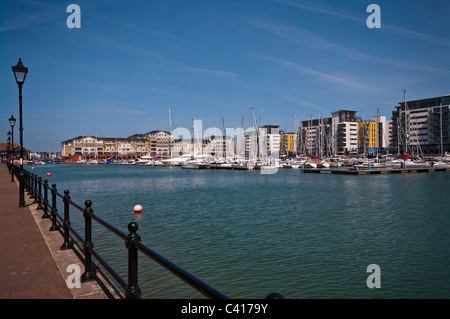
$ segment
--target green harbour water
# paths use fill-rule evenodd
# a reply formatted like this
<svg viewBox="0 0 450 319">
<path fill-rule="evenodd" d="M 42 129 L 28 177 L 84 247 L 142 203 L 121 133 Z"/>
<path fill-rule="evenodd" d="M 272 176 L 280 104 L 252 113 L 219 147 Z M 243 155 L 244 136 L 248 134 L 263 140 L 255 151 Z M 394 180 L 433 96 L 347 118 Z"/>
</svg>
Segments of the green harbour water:
<svg viewBox="0 0 450 319">
<path fill-rule="evenodd" d="M 47 164 L 32 167 L 26 165 L 25 169 L 55 183 L 60 194 L 68 188 L 72 200 L 82 206 L 85 200 L 92 200 L 95 214 L 127 233 L 128 222 L 135 221 L 140 225 L 138 232 L 144 244 L 231 298 L 263 298 L 271 292 L 278 292 L 287 298 L 450 298 L 450 172 L 405 174 L 361 175 L 305 174 L 295 169 L 281 170 L 274 174 L 261 174 L 257 171 L 185 170 L 178 167 L 169 168 L 126 165 L 99 165 Z M 140 253 L 139 260 L 139 284 L 144 298 L 203 298 L 202 295 Z M 96 249 L 126 280 L 127 274 L 127 251 L 123 242 L 94 222 L 93 241 Z M 380 267 L 380 288 L 368 288 L 366 281 L 371 274 L 366 268 L 373 263 Z M 71 223 L 83 234 L 83 220 L 80 212 L 71 210 Z M 143 214 L 133 214 L 133 207 L 138 204 L 143 207 Z M 62 202 L 58 208 L 62 213 Z"/>
</svg>

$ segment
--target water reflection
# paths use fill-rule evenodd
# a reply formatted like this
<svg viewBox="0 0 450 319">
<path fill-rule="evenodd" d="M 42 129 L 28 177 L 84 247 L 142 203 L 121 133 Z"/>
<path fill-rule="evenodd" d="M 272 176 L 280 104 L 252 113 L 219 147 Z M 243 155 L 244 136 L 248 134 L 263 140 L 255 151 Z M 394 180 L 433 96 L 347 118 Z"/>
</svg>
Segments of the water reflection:
<svg viewBox="0 0 450 319">
<path fill-rule="evenodd" d="M 129 221 L 139 221 L 139 232 L 145 244 L 228 295 L 238 298 L 260 298 L 270 291 L 278 291 L 291 298 L 355 298 L 368 297 L 391 298 L 449 298 L 447 267 L 450 261 L 450 218 L 449 214 L 450 199 L 447 195 L 450 184 L 449 173 L 354 176 L 315 174 L 302 174 L 295 170 L 287 170 L 271 175 L 263 175 L 252 172 L 220 171 L 197 171 L 161 168 L 103 166 L 89 167 L 83 166 L 53 165 L 58 167 L 39 167 L 35 171 L 47 172 L 51 168 L 50 183 L 55 182 L 60 192 L 68 187 L 75 202 L 83 204 L 86 199 L 92 200 L 95 213 L 126 232 Z M 174 298 L 190 298 L 197 293 L 141 257 L 141 287 L 145 297 Z M 126 275 L 126 262 L 118 257 L 126 253 L 123 242 L 117 243 L 101 230 L 97 230 L 93 241 Z M 383 289 L 371 291 L 365 286 L 366 266 L 372 263 L 380 264 L 383 275 Z M 136 203 L 144 207 L 142 215 L 132 213 Z"/>
</svg>

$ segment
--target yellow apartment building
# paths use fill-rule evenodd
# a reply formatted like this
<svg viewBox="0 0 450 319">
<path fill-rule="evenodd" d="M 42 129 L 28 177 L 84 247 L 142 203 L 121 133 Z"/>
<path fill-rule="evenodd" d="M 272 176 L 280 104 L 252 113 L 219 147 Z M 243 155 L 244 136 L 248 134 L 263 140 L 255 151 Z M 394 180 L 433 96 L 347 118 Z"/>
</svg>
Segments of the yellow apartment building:
<svg viewBox="0 0 450 319">
<path fill-rule="evenodd" d="M 360 152 L 364 152 L 364 150 L 369 151 L 369 152 L 374 149 L 378 148 L 377 133 L 377 123 L 374 121 L 359 121 L 358 124 L 358 148 Z"/>
</svg>

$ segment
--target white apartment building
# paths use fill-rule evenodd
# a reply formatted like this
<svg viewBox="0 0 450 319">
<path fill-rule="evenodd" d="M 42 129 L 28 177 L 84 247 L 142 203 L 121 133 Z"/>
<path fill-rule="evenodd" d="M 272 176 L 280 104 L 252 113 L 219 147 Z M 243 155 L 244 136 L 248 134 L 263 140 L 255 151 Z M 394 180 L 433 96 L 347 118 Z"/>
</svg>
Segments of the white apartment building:
<svg viewBox="0 0 450 319">
<path fill-rule="evenodd" d="M 263 125 L 259 130 L 259 134 L 257 134 L 256 130 L 249 130 L 244 133 L 245 145 L 245 159 L 253 160 L 259 158 L 261 159 L 276 158 L 278 159 L 280 151 L 280 140 L 279 125 Z"/>
<path fill-rule="evenodd" d="M 169 132 L 161 131 L 153 131 L 145 134 L 137 134 L 124 138 L 106 137 L 80 136 L 61 142 L 61 156 L 70 161 L 86 160 L 94 158 L 101 160 L 111 159 L 134 158 L 146 155 L 150 155 L 154 157 L 169 157 L 170 145 L 172 139 Z"/>
<path fill-rule="evenodd" d="M 341 110 L 332 113 L 331 135 L 331 139 L 332 153 L 338 155 L 356 154 L 358 150 L 358 126 L 356 114 L 357 111 L 345 110 Z"/>
<path fill-rule="evenodd" d="M 386 116 L 372 116 L 370 121 L 377 123 L 377 139 L 378 147 L 381 149 L 386 149 L 389 147 L 390 135 L 390 123 L 391 121 L 386 119 Z"/>
<path fill-rule="evenodd" d="M 425 154 L 442 154 L 450 150 L 450 93 L 442 96 L 417 100 L 399 102 L 399 106 L 395 106 L 396 110 L 392 112 L 392 135 L 391 143 L 393 151 L 401 153 L 405 152 L 422 156 Z"/>
<path fill-rule="evenodd" d="M 62 149 L 61 155 L 64 157 L 68 157 L 78 155 L 87 156 L 85 155 L 90 155 L 94 156 L 100 152 L 103 152 L 104 148 L 104 144 L 102 139 L 98 139 L 97 137 L 89 136 L 78 136 L 76 138 L 62 142 Z"/>
<path fill-rule="evenodd" d="M 316 119 L 310 119 L 302 122 L 302 126 L 300 128 L 299 151 L 299 153 L 303 155 L 314 156 L 323 156 L 330 155 L 331 151 L 331 127 L 332 117 Z"/>
</svg>

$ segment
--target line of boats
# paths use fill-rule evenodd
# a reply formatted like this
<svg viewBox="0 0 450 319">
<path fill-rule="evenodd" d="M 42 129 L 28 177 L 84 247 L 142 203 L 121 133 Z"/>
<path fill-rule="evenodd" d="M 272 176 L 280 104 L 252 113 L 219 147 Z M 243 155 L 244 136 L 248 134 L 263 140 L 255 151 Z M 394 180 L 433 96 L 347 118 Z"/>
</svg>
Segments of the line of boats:
<svg viewBox="0 0 450 319">
<path fill-rule="evenodd" d="M 303 169 L 318 169 L 322 168 L 327 169 L 337 169 L 358 170 L 381 169 L 404 169 L 421 168 L 444 167 L 450 167 L 450 154 L 445 154 L 447 155 L 439 159 L 430 157 L 425 159 L 417 158 L 413 159 L 407 158 L 401 158 L 393 156 L 383 156 L 379 158 L 345 158 L 347 157 L 322 159 L 314 161 L 306 161 L 303 165 Z"/>
<path fill-rule="evenodd" d="M 316 158 L 298 157 L 290 159 L 276 159 L 270 158 L 266 160 L 246 160 L 236 156 L 229 158 L 215 158 L 210 155 L 203 155 L 193 156 L 190 154 L 186 154 L 168 159 L 157 159 L 148 155 L 133 159 L 117 160 L 104 160 L 100 161 L 95 159 L 78 161 L 79 164 L 101 164 L 124 165 L 135 165 L 152 166 L 171 167 L 178 166 L 184 169 L 223 169 L 246 170 L 299 169 L 349 169 L 347 170 L 382 169 L 417 168 L 444 167 L 450 166 L 450 154 L 447 152 L 443 158 L 409 159 L 401 158 L 393 156 L 382 156 L 378 158 L 333 157 L 325 158 Z"/>
</svg>

